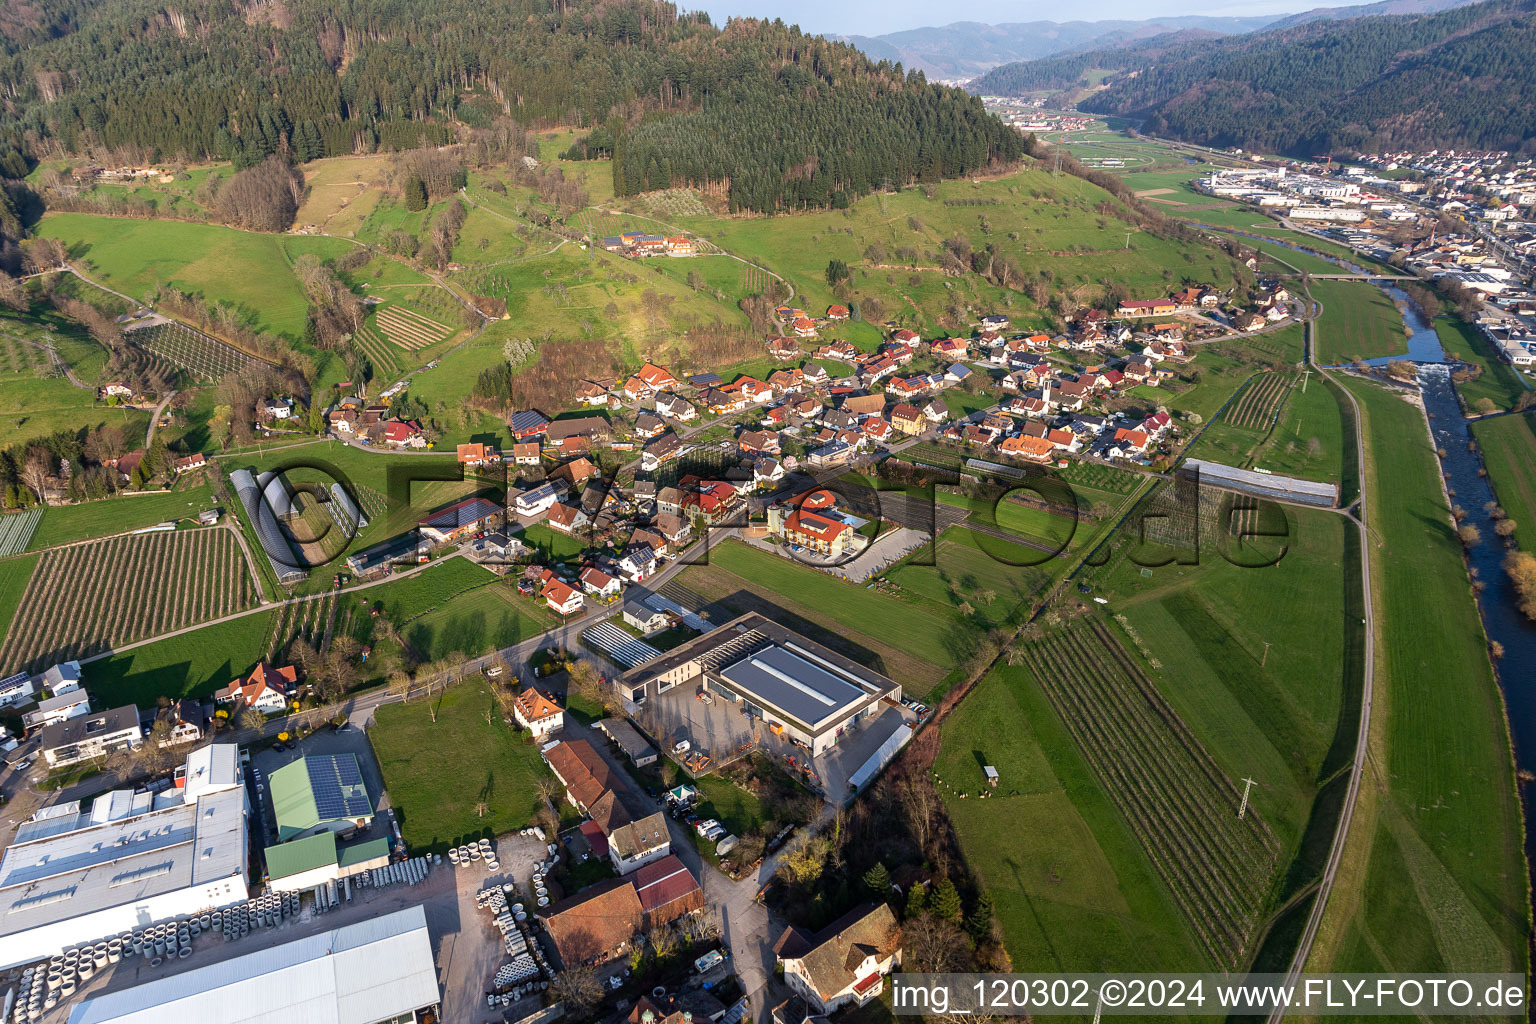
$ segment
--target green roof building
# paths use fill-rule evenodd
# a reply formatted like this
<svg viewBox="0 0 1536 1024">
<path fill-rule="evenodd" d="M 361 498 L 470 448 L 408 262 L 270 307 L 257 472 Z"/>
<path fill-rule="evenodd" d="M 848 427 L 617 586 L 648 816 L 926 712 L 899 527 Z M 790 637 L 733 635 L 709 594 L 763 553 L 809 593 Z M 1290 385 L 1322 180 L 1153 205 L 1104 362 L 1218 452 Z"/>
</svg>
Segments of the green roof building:
<svg viewBox="0 0 1536 1024">
<path fill-rule="evenodd" d="M 269 781 L 279 838 L 284 842 L 324 832 L 342 833 L 369 827 L 373 817 L 373 802 L 364 784 L 356 756 L 352 754 L 306 756 L 271 773 Z"/>
<path fill-rule="evenodd" d="M 266 848 L 265 857 L 269 882 L 279 889 L 289 888 L 284 882 L 320 869 L 334 869 L 338 862 L 334 832 L 327 830 L 311 836 Z M 334 878 L 335 870 L 329 870 L 328 874 Z"/>
</svg>

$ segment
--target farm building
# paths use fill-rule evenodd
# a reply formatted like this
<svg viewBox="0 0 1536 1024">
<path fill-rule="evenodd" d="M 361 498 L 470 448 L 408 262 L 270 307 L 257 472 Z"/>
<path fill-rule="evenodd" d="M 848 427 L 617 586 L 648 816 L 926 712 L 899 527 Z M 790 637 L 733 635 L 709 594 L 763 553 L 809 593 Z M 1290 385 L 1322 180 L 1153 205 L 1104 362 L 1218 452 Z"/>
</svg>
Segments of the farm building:
<svg viewBox="0 0 1536 1024">
<path fill-rule="evenodd" d="M 189 971 L 84 1000 L 70 1013 L 69 1024 L 148 1024 L 161 1020 L 238 1021 L 244 1024 L 364 1024 L 415 1019 L 417 1011 L 436 1006 L 441 998 L 425 909 L 417 906 L 307 936 Z"/>
<path fill-rule="evenodd" d="M 357 552 L 348 557 L 346 561 L 347 568 L 355 575 L 360 577 L 379 572 L 387 572 L 395 564 L 414 564 L 425 559 L 425 546 L 413 531 Z"/>
<path fill-rule="evenodd" d="M 373 818 L 373 802 L 363 781 L 356 756 L 352 754 L 308 756 L 283 766 L 270 774 L 270 791 L 280 839 L 284 842 L 326 830 L 345 834 L 354 829 L 367 829 Z"/>
<path fill-rule="evenodd" d="M 637 703 L 679 685 L 701 688 L 742 704 L 745 713 L 763 720 L 773 730 L 805 745 L 816 756 L 836 745 L 845 730 L 861 720 L 878 715 L 885 699 L 896 700 L 901 696 L 900 684 L 755 613 L 749 613 L 721 626 L 620 677 L 620 696 Z"/>
<path fill-rule="evenodd" d="M 452 504 L 419 520 L 417 530 L 423 539 L 436 544 L 442 544 L 464 539 L 473 534 L 499 525 L 506 512 L 502 506 L 483 497 L 473 497 Z"/>
<path fill-rule="evenodd" d="M 573 897 L 553 905 L 542 915 L 545 927 L 565 966 L 569 968 L 591 961 L 601 960 L 625 950 L 631 940 L 643 931 L 644 913 L 634 886 L 627 880 L 615 879 L 592 886 Z"/>
<path fill-rule="evenodd" d="M 628 720 L 621 718 L 607 718 L 596 722 L 596 728 L 609 738 L 638 767 L 644 767 L 657 762 L 658 752 L 639 732 Z"/>
<path fill-rule="evenodd" d="M 510 430 L 518 441 L 527 441 L 543 434 L 550 421 L 543 413 L 536 410 L 525 410 L 513 413 L 509 421 Z"/>
<path fill-rule="evenodd" d="M 291 512 L 291 501 L 279 485 L 278 492 L 280 504 L 274 507 L 266 491 L 280 478 L 278 474 L 264 473 L 258 478 L 245 469 L 237 469 L 230 473 L 229 479 L 275 573 L 280 583 L 297 582 L 308 574 L 300 564 L 286 535 L 279 525 L 279 518 Z"/>
<path fill-rule="evenodd" d="M 179 794 L 163 794 L 150 800 L 130 800 L 120 816 L 102 822 L 89 814 L 58 815 L 22 825 L 0 861 L 0 901 L 8 910 L 0 919 L 0 967 L 7 968 L 57 954 L 68 948 L 203 910 L 243 903 L 248 899 L 245 793 L 233 787 L 184 804 Z"/>
</svg>

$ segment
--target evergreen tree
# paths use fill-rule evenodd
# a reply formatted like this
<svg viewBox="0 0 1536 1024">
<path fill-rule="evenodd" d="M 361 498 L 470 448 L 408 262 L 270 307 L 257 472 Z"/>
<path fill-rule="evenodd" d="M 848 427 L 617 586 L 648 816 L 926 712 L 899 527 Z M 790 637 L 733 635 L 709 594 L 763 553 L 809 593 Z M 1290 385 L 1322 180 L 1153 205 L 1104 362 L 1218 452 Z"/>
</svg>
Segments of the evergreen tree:
<svg viewBox="0 0 1536 1024">
<path fill-rule="evenodd" d="M 865 873 L 862 880 L 871 897 L 880 902 L 888 901 L 891 895 L 891 881 L 889 871 L 882 862 L 878 862 Z"/>
<path fill-rule="evenodd" d="M 828 285 L 834 288 L 839 284 L 849 279 L 851 275 L 848 265 L 844 260 L 837 258 L 830 260 L 826 268 L 825 274 Z"/>
<path fill-rule="evenodd" d="M 989 892 L 983 891 L 978 897 L 976 903 L 966 921 L 966 927 L 974 941 L 979 942 L 987 938 L 991 933 L 994 914 L 994 906 L 993 899 Z"/>
<path fill-rule="evenodd" d="M 958 922 L 961 916 L 962 904 L 957 890 L 953 882 L 947 878 L 936 885 L 929 901 L 929 907 L 936 916 L 946 920 Z"/>
<path fill-rule="evenodd" d="M 426 186 L 421 178 L 414 175 L 407 179 L 405 186 L 405 205 L 407 210 L 411 212 L 419 212 L 425 210 L 428 202 Z"/>
<path fill-rule="evenodd" d="M 903 915 L 904 919 L 911 919 L 917 917 L 924 911 L 926 902 L 924 889 L 922 885 L 914 882 L 909 889 Z"/>
</svg>

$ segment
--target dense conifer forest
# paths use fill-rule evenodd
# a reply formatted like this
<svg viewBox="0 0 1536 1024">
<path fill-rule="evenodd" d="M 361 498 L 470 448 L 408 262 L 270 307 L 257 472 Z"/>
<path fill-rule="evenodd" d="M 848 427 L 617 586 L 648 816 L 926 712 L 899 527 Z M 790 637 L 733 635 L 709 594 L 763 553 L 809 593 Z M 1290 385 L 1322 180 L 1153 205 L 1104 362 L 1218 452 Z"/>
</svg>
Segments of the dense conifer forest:
<svg viewBox="0 0 1536 1024">
<path fill-rule="evenodd" d="M 444 0 L 431 4 L 362 0 L 37 0 L 0 10 L 0 175 L 17 178 L 39 157 L 68 154 L 124 161 L 227 159 L 248 168 L 276 153 L 297 160 L 446 143 L 507 117 L 529 126 L 567 125 L 590 129 L 576 155 L 612 156 L 619 194 L 693 184 L 728 191 L 733 206 L 757 210 L 835 205 L 882 185 L 961 175 L 1020 156 L 1022 139 L 983 111 L 977 99 L 779 22 L 738 19 L 719 29 L 704 16 L 651 0 Z"/>
</svg>

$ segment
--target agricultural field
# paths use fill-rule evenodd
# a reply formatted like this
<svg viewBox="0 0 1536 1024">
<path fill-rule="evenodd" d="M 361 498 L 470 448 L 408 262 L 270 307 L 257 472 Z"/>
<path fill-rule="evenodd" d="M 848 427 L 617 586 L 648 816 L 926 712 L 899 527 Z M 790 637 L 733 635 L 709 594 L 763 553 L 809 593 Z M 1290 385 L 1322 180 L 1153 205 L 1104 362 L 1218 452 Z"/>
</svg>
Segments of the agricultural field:
<svg viewBox="0 0 1536 1024">
<path fill-rule="evenodd" d="M 1532 550 L 1532 543 L 1528 538 L 1536 536 L 1536 434 L 1529 413 L 1483 419 L 1472 424 L 1472 433 L 1478 444 L 1496 496 L 1507 515 L 1517 526 L 1515 538 L 1524 550 Z"/>
<path fill-rule="evenodd" d="M 1212 962 L 1230 970 L 1244 966 L 1256 942 L 1269 883 L 1279 865 L 1282 845 L 1256 807 L 1239 820 L 1234 812 L 1243 787 L 1225 773 L 1102 624 L 1069 628 L 1019 647 L 1023 665 L 1044 690 L 1104 788 L 1121 812 Z"/>
<path fill-rule="evenodd" d="M 1323 364 L 1339 364 L 1355 360 L 1407 354 L 1407 339 L 1402 314 L 1380 288 L 1364 282 L 1313 280 L 1310 285 L 1311 296 L 1322 304 L 1324 311 L 1323 330 L 1319 331 L 1317 358 Z"/>
<path fill-rule="evenodd" d="M 91 429 L 108 424 L 120 426 L 127 437 L 142 436 L 150 418 L 147 411 L 109 406 L 96 400 L 94 389 L 76 388 L 64 377 L 41 378 L 17 375 L 0 381 L 0 445 L 22 442 L 62 429 L 76 430 Z"/>
<path fill-rule="evenodd" d="M 1263 374 L 1254 378 L 1227 409 L 1223 418 L 1233 426 L 1250 430 L 1266 432 L 1274 426 L 1281 407 L 1297 378 L 1290 374 Z"/>
<path fill-rule="evenodd" d="M 107 647 L 179 629 L 247 608 L 257 599 L 235 536 L 225 528 L 123 536 L 44 552 L 25 591 L 21 607 L 0 648 L 0 663 L 6 674 L 24 669 L 35 673 L 59 661 L 90 656 Z M 132 580 L 134 585 L 124 588 L 122 580 Z"/>
<path fill-rule="evenodd" d="M 1083 544 L 1094 531 L 1092 522 L 1067 514 L 1061 514 L 1018 501 L 999 499 L 976 498 L 943 490 L 936 490 L 935 497 L 940 503 L 970 510 L 967 522 L 991 530 L 998 530 L 1014 537 L 1027 546 L 1043 548 L 1030 563 L 1037 564 L 1046 561 L 1049 552 L 1065 552 Z M 1032 498 L 1036 496 L 1034 491 L 1025 491 L 1025 495 Z"/>
<path fill-rule="evenodd" d="M 1122 814 L 1100 785 L 1091 766 L 1028 670 L 1000 663 L 943 722 L 940 752 L 935 765 L 938 786 L 967 864 L 993 898 L 1005 945 L 1015 964 L 1050 964 L 1061 970 L 1107 970 L 1131 962 L 1143 970 L 1188 970 L 1205 962 L 1205 955 Z M 987 789 L 980 766 L 995 765 L 1002 781 L 996 790 Z"/>
<path fill-rule="evenodd" d="M 1345 452 L 1346 441 L 1339 400 L 1325 381 L 1313 374 L 1291 389 L 1275 428 L 1252 454 L 1250 463 L 1278 474 L 1320 481 L 1342 481 L 1346 465 Z"/>
<path fill-rule="evenodd" d="M 40 555 L 34 554 L 8 557 L 0 561 L 0 635 L 8 630 L 20 604 L 24 590 L 34 571 Z"/>
<path fill-rule="evenodd" d="M 968 604 L 977 623 L 989 627 L 1019 623 L 1031 600 L 1044 588 L 1049 574 L 1037 564 L 1045 557 L 1037 550 L 1001 540 L 957 525 L 943 532 L 934 547 L 932 565 L 905 563 L 884 572 L 884 579 L 898 588 L 899 594 L 958 609 Z"/>
<path fill-rule="evenodd" d="M 215 383 L 228 373 L 243 369 L 253 358 L 188 326 L 175 322 L 165 322 L 124 332 L 127 340 L 166 361 L 195 380 L 206 383 Z"/>
<path fill-rule="evenodd" d="M 403 306 L 391 304 L 378 307 L 374 316 L 374 326 L 390 343 L 409 352 L 424 348 L 442 340 L 452 333 L 452 329 Z"/>
<path fill-rule="evenodd" d="M 1362 381 L 1345 380 L 1362 407 L 1367 448 L 1366 494 L 1373 533 L 1381 538 L 1371 561 L 1377 615 L 1375 712 L 1371 721 L 1370 753 L 1350 837 L 1308 970 L 1370 972 L 1488 970 L 1525 971 L 1528 962 L 1529 906 L 1521 817 L 1507 724 L 1461 553 L 1439 481 L 1439 469 L 1420 410 L 1397 395 Z"/>
<path fill-rule="evenodd" d="M 249 326 L 299 340 L 304 337 L 307 303 L 290 263 L 303 252 L 329 259 L 351 250 L 352 244 L 333 238 L 283 236 L 246 232 L 220 226 L 173 221 L 144 221 L 69 213 L 49 213 L 38 226 L 39 235 L 60 239 L 94 279 L 130 296 L 142 296 L 154 287 L 166 285 L 235 307 Z"/>
<path fill-rule="evenodd" d="M 206 485 L 198 484 L 158 493 L 124 494 L 109 498 L 65 506 L 51 506 L 44 511 L 42 520 L 31 537 L 30 549 L 34 550 L 126 532 L 168 521 L 195 520 L 197 514 L 215 505 L 212 493 Z"/>
<path fill-rule="evenodd" d="M 1029 170 L 994 181 L 945 183 L 862 198 L 849 210 L 771 218 L 677 217 L 677 223 L 729 251 L 784 275 L 795 288 L 797 305 L 818 310 L 835 300 L 823 275 L 829 259 L 843 259 L 854 269 L 853 292 L 880 297 L 889 315 L 953 327 L 948 310 L 957 303 L 975 313 L 1008 309 L 1017 323 L 1027 324 L 1034 306 L 1017 291 L 1003 291 L 970 275 L 957 280 L 925 268 L 943 239 L 960 234 L 979 250 L 990 242 L 1016 261 L 1026 277 L 1049 267 L 1058 287 L 1080 302 L 1096 301 L 1103 280 L 1119 280 L 1133 291 L 1166 288 L 1180 276 L 1193 275 L 1224 287 L 1236 277 L 1230 259 L 1200 244 L 1189 248 L 1136 231 L 1112 216 L 1100 218 L 1094 208 L 1109 197 L 1095 186 L 1074 177 L 1053 178 L 1046 170 Z M 882 266 L 874 266 L 868 254 L 873 246 L 886 253 Z M 899 254 L 914 249 L 915 262 Z M 1126 248 L 1126 231 L 1131 231 L 1131 248 Z"/>
<path fill-rule="evenodd" d="M 317 160 L 301 166 L 306 191 L 294 222 L 299 228 L 311 227 L 327 234 L 351 236 L 373 211 L 391 174 L 392 156 L 383 154 Z"/>
<path fill-rule="evenodd" d="M 26 511 L 6 514 L 0 517 L 0 557 L 12 556 L 27 550 L 32 537 L 43 515 L 44 510 L 42 506 L 36 506 Z"/>
<path fill-rule="evenodd" d="M 473 658 L 542 634 L 555 624 L 555 617 L 541 600 L 520 595 L 509 585 L 498 583 L 479 587 L 451 598 L 438 607 L 412 620 L 402 632 L 406 643 L 425 660 L 440 660 L 452 654 Z"/>
<path fill-rule="evenodd" d="M 473 677 L 430 696 L 379 708 L 368 733 L 405 840 L 415 850 L 440 853 L 467 839 L 502 834 L 528 825 L 544 802 L 536 783 L 550 775 L 530 737 L 506 723 L 488 681 Z"/>
</svg>

